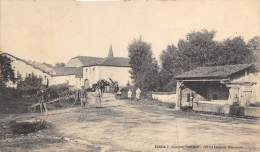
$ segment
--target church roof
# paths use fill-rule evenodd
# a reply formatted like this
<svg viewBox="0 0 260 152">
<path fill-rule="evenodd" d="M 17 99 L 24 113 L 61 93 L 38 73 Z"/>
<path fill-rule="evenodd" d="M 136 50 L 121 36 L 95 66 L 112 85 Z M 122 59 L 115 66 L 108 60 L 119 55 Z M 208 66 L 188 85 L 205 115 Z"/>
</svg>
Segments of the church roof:
<svg viewBox="0 0 260 152">
<path fill-rule="evenodd" d="M 101 63 L 97 64 L 97 66 L 114 66 L 123 67 L 127 67 L 131 66 L 129 64 L 129 58 L 119 57 L 108 57 L 104 59 Z"/>
<path fill-rule="evenodd" d="M 79 57 L 75 57 L 71 59 L 77 59 L 82 63 L 82 67 L 95 66 L 110 66 L 123 67 L 127 67 L 131 66 L 129 64 L 129 58 L 123 57 L 109 57 L 103 58 L 97 57 L 81 56 L 77 56 Z"/>
<path fill-rule="evenodd" d="M 78 56 L 71 59 L 77 59 L 75 58 L 79 59 L 79 60 L 82 64 L 84 66 L 90 66 L 98 64 L 104 60 L 103 58 L 98 57 L 84 56 Z"/>
</svg>

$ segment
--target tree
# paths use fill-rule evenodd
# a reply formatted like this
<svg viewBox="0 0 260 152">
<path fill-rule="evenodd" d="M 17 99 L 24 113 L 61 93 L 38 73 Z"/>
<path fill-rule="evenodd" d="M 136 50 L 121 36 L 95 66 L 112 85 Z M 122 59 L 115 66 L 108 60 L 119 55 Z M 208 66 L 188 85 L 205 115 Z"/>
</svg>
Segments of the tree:
<svg viewBox="0 0 260 152">
<path fill-rule="evenodd" d="M 129 44 L 128 48 L 130 61 L 129 62 L 131 68 L 130 73 L 135 85 L 144 91 L 151 91 L 156 89 L 158 76 L 158 68 L 159 70 L 158 64 L 155 58 L 153 57 L 152 56 L 151 45 L 146 42 L 144 42 L 141 38 L 137 40 L 133 40 L 131 44 Z"/>
<path fill-rule="evenodd" d="M 175 89 L 175 85 L 173 85 L 171 84 L 175 84 L 174 76 L 179 73 L 180 73 L 178 66 L 179 66 L 178 61 L 178 51 L 177 47 L 172 44 L 167 46 L 166 50 L 163 50 L 162 54 L 160 55 L 161 69 L 159 73 L 158 86 L 158 88 L 162 91 L 171 91 Z"/>
<path fill-rule="evenodd" d="M 6 82 L 11 81 L 14 83 L 15 81 L 15 76 L 13 68 L 12 70 L 11 61 L 12 63 L 11 59 L 6 56 L 5 56 L 1 54 L 0 55 L 0 87 L 4 87 L 6 83 Z"/>
<path fill-rule="evenodd" d="M 259 42 L 259 38 L 255 37 L 246 44 L 242 37 L 236 37 L 227 39 L 219 42 L 214 40 L 215 32 L 213 31 L 202 30 L 202 31 L 188 33 L 186 39 L 187 40 L 179 40 L 178 47 L 171 45 L 167 46 L 166 50 L 162 52 L 160 58 L 162 66 L 160 73 L 160 80 L 161 86 L 175 86 L 175 82 L 172 78 L 177 75 L 181 73 L 195 68 L 201 66 L 214 66 L 232 64 L 237 64 L 252 63 L 254 60 L 253 52 L 251 48 L 255 48 Z"/>
<path fill-rule="evenodd" d="M 62 62 L 59 62 L 55 64 L 55 67 L 65 67 L 66 65 L 66 64 Z"/>
<path fill-rule="evenodd" d="M 216 57 L 211 61 L 213 65 L 219 65 L 236 64 L 240 64 L 251 63 L 255 60 L 254 58 L 253 51 L 249 49 L 248 45 L 245 42 L 242 37 L 235 37 L 232 39 L 227 39 L 222 42 L 219 42 L 216 51 L 217 54 L 213 56 Z"/>
<path fill-rule="evenodd" d="M 248 41 L 247 46 L 249 49 L 255 51 L 253 50 L 260 49 L 260 36 L 256 36 L 252 38 Z"/>
<path fill-rule="evenodd" d="M 181 63 L 179 63 L 183 70 L 184 71 L 190 70 L 196 67 L 200 66 L 204 66 L 211 65 L 212 58 L 214 58 L 214 52 L 216 49 L 216 42 L 213 40 L 216 32 L 212 31 L 203 30 L 201 31 L 188 33 L 187 36 L 187 40 L 180 40 L 178 43 L 178 49 L 180 52 L 179 56 L 181 59 L 180 58 Z"/>
</svg>

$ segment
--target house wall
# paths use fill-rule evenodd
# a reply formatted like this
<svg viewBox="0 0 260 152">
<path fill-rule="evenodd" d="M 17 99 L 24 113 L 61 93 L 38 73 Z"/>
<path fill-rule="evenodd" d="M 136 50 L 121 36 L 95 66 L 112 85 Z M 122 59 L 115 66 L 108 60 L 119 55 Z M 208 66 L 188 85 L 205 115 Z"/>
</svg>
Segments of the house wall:
<svg viewBox="0 0 260 152">
<path fill-rule="evenodd" d="M 126 86 L 126 85 L 128 82 L 131 83 L 130 72 L 129 74 L 130 67 L 123 67 L 105 66 L 93 66 L 89 67 L 84 67 L 83 70 L 83 80 L 88 79 L 90 86 L 91 86 L 99 80 L 102 79 L 110 80 L 108 79 L 110 78 L 113 80 L 118 82 L 119 84 L 119 86 Z"/>
<path fill-rule="evenodd" d="M 238 93 L 239 97 L 243 100 L 244 96 L 245 96 L 245 92 L 251 91 L 251 102 L 260 102 L 260 72 L 259 70 L 257 71 L 247 71 L 243 73 L 239 74 L 241 75 L 236 75 L 236 76 L 232 78 L 231 82 L 234 83 L 238 83 L 249 82 L 253 84 L 251 85 L 237 85 L 238 89 Z"/>
<path fill-rule="evenodd" d="M 82 85 L 82 79 L 80 78 L 78 78 L 74 75 L 68 75 L 64 76 L 53 76 L 50 85 L 55 85 L 67 83 L 69 85 L 73 86 L 78 89 L 80 89 Z"/>
<path fill-rule="evenodd" d="M 47 84 L 47 78 L 50 82 L 51 80 L 51 76 L 47 73 L 44 72 L 21 60 L 15 58 L 11 56 L 7 55 L 7 57 L 9 57 L 12 61 L 12 63 L 11 64 L 14 71 L 16 77 L 17 77 L 17 73 L 21 74 L 21 77 L 24 78 L 29 74 L 33 73 L 35 75 L 38 77 L 41 77 L 43 81 L 43 84 Z M 9 87 L 17 87 L 17 86 L 16 82 L 14 85 L 12 82 L 8 82 L 7 85 Z"/>
</svg>

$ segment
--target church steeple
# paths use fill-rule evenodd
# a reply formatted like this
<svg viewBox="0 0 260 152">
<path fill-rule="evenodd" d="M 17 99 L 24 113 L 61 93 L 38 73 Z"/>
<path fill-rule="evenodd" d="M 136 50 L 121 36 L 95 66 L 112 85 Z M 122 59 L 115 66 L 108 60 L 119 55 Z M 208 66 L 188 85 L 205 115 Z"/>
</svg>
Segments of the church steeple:
<svg viewBox="0 0 260 152">
<path fill-rule="evenodd" d="M 111 44 L 110 46 L 108 54 L 108 57 L 114 57 L 113 53 L 113 49 Z"/>
</svg>

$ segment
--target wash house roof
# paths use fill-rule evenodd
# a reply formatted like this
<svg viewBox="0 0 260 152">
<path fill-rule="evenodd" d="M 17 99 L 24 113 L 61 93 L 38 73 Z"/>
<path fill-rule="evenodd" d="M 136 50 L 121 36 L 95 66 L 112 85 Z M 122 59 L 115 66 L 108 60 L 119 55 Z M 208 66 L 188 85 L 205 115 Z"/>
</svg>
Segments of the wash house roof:
<svg viewBox="0 0 260 152">
<path fill-rule="evenodd" d="M 193 70 L 182 73 L 182 74 L 175 77 L 177 79 L 194 79 L 211 78 L 215 78 L 219 79 L 226 78 L 230 77 L 232 75 L 247 69 L 253 66 L 252 64 L 236 64 L 234 65 L 214 66 L 203 67 L 199 67 Z"/>
</svg>

